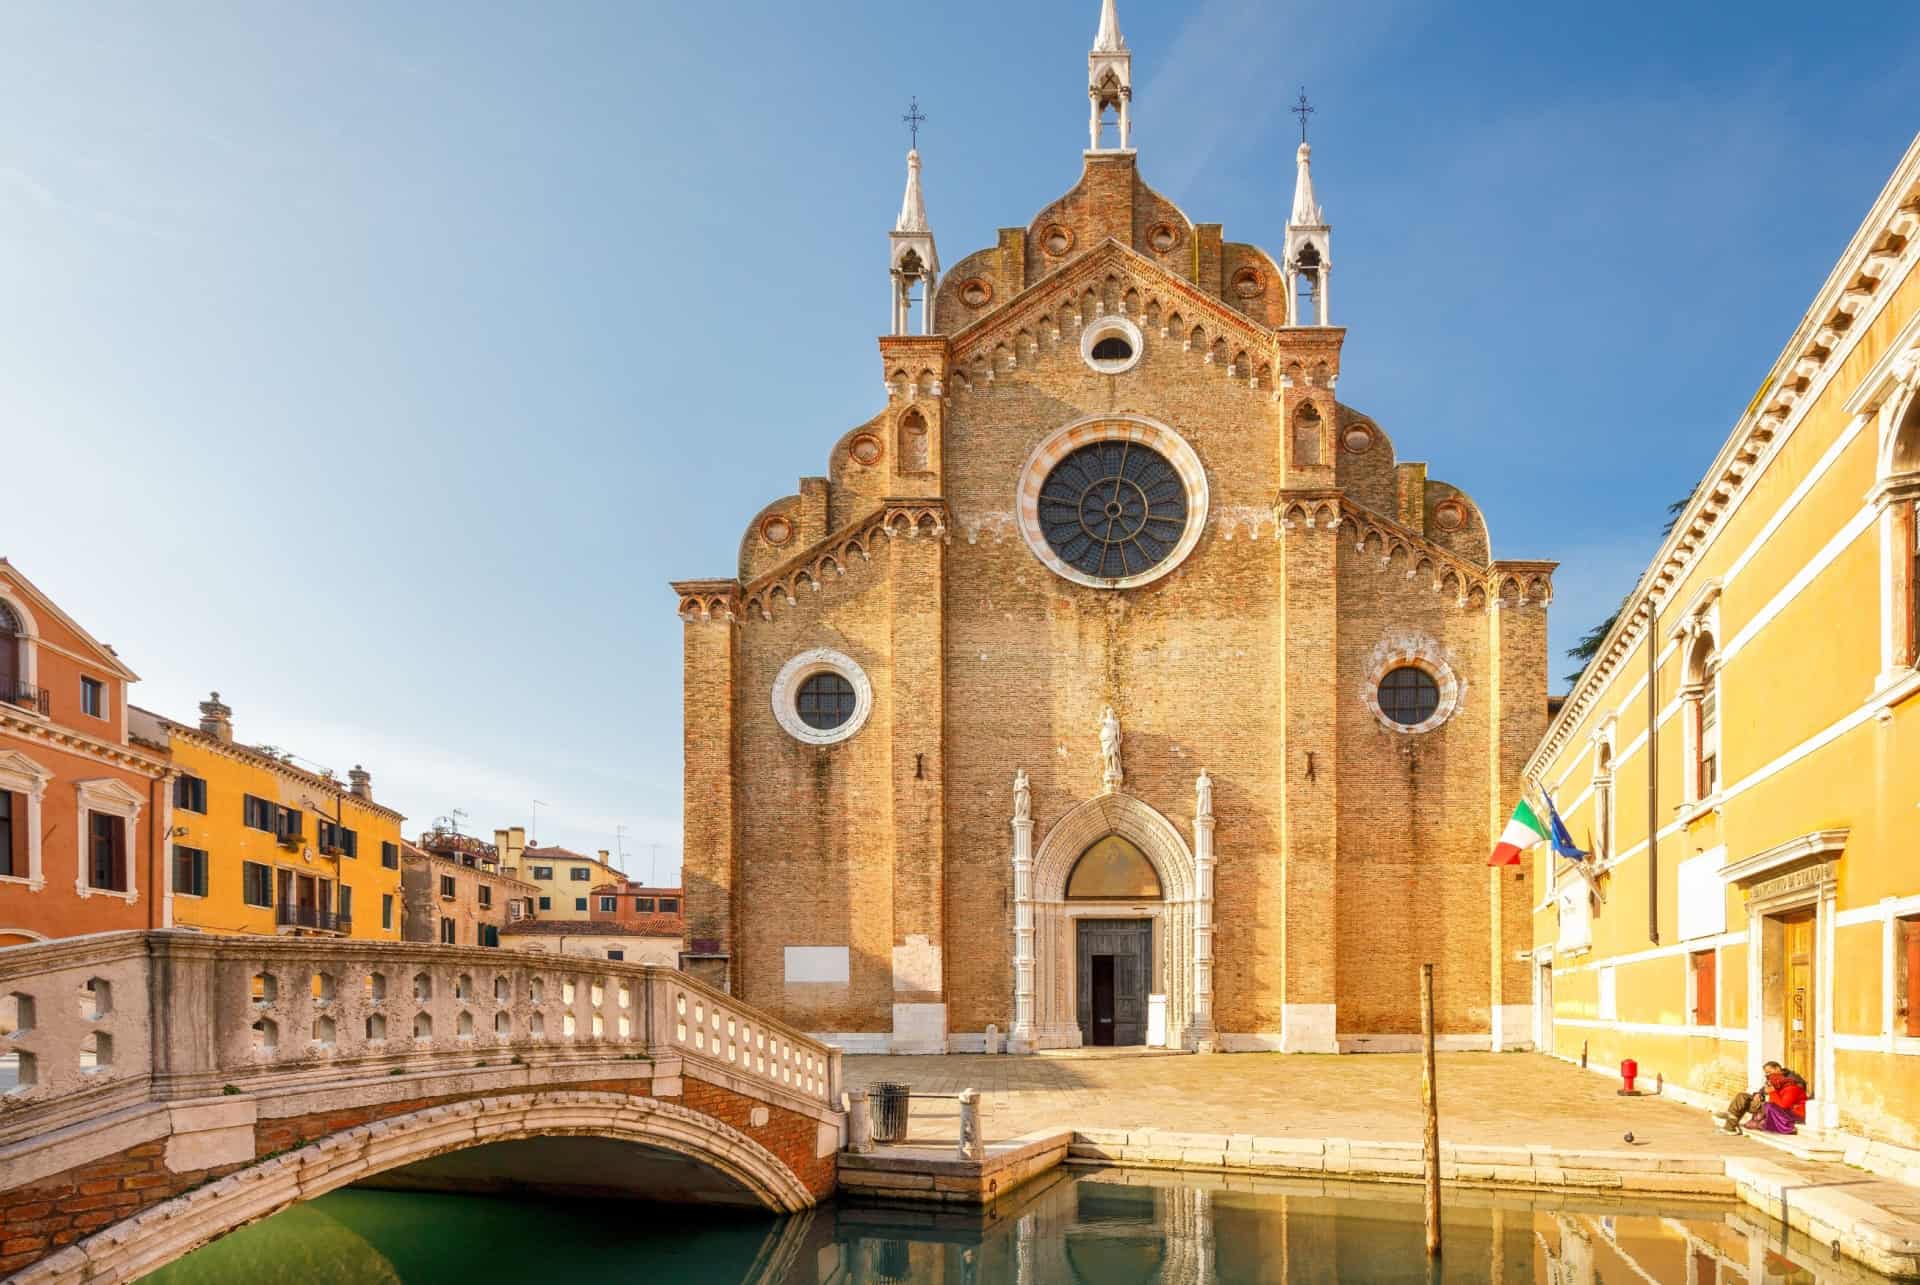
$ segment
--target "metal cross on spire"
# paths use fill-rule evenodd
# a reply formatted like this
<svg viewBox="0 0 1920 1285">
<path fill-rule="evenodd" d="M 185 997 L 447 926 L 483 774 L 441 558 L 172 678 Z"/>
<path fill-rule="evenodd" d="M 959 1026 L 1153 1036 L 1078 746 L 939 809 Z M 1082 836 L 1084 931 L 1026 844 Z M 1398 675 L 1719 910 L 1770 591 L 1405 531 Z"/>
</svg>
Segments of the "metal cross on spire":
<svg viewBox="0 0 1920 1285">
<path fill-rule="evenodd" d="M 1302 85 L 1300 89 L 1297 105 L 1288 110 L 1299 117 L 1303 144 L 1307 141 L 1308 123 L 1308 117 L 1316 112 L 1315 108 L 1310 105 Z"/>
<path fill-rule="evenodd" d="M 910 127 L 911 147 L 917 151 L 917 137 L 919 126 L 928 119 L 926 115 L 920 112 L 917 103 L 917 96 L 911 98 L 909 112 L 902 116 L 903 123 L 907 123 Z"/>
</svg>

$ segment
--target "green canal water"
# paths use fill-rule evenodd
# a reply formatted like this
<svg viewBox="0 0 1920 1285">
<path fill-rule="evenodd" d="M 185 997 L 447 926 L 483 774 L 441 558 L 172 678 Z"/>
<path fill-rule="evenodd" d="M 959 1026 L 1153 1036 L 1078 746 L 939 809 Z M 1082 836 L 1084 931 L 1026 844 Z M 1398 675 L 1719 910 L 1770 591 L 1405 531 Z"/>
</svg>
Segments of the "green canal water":
<svg viewBox="0 0 1920 1285">
<path fill-rule="evenodd" d="M 1497 1282 L 1501 1285 L 1751 1285 L 1882 1280 L 1743 1206 L 1683 1203 L 1662 1208 L 1573 1197 L 1527 1198 L 1462 1190 L 1448 1192 L 1442 1259 L 1431 1270 L 1423 1252 L 1420 1192 L 1412 1186 L 1269 1182 L 1228 1185 L 1198 1177 L 1097 1169 L 1055 1174 L 1012 1194 L 992 1210 L 962 1214 L 841 1202 L 785 1219 L 652 1205 L 347 1189 L 299 1206 L 215 1242 L 145 1279 L 158 1285 L 340 1285 L 351 1283 L 657 1282 L 692 1285 L 823 1285 L 908 1281 L 961 1285 L 973 1282 L 1210 1285 L 1244 1282 Z"/>
</svg>

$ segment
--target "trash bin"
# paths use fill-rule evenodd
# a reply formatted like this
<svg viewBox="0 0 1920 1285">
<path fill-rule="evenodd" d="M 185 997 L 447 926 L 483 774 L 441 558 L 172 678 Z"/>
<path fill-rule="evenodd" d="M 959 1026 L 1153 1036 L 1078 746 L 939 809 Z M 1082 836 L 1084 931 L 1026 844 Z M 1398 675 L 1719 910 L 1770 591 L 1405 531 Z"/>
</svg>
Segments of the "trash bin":
<svg viewBox="0 0 1920 1285">
<path fill-rule="evenodd" d="M 869 1092 L 874 1142 L 893 1144 L 903 1143 L 907 1138 L 909 1119 L 910 1085 L 897 1082 L 878 1082 L 871 1086 Z"/>
</svg>

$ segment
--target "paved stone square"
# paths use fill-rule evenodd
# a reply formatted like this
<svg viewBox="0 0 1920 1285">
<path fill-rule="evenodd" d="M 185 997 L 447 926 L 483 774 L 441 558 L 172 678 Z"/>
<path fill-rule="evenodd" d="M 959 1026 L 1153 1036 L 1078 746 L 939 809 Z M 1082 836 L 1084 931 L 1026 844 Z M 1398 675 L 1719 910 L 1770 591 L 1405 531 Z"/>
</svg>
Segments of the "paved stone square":
<svg viewBox="0 0 1920 1285">
<path fill-rule="evenodd" d="M 1421 1134 L 1420 1057 L 1408 1053 L 1331 1056 L 1264 1054 L 1193 1055 L 1083 1050 L 1030 1056 L 847 1056 L 846 1085 L 860 1089 L 880 1080 L 906 1081 L 916 1093 L 955 1094 L 969 1086 L 982 1092 L 989 1140 L 1049 1127 L 1120 1128 L 1417 1142 Z M 1633 1132 L 1636 1146 L 1668 1154 L 1780 1155 L 1774 1148 L 1716 1130 L 1707 1114 L 1668 1099 L 1617 1097 L 1618 1081 L 1535 1053 L 1450 1053 L 1436 1059 L 1442 1136 L 1446 1142 L 1482 1145 L 1542 1145 L 1566 1148 L 1625 1149 L 1624 1134 Z M 945 1140 L 956 1130 L 958 1103 L 915 1099 L 913 1140 Z"/>
</svg>

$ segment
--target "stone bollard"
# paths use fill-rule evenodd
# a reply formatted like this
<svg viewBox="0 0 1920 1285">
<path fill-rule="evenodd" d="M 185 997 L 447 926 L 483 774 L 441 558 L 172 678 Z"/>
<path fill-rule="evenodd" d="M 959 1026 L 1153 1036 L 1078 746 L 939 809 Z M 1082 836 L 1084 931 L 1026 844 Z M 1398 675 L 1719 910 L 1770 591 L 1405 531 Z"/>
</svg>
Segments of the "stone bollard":
<svg viewBox="0 0 1920 1285">
<path fill-rule="evenodd" d="M 1001 1050 L 1001 1042 L 999 1029 L 996 1024 L 990 1024 L 986 1027 L 984 1052 L 990 1055 L 1000 1054 Z"/>
<path fill-rule="evenodd" d="M 961 1091 L 959 1098 L 961 1108 L 958 1150 L 962 1158 L 977 1164 L 984 1164 L 986 1157 L 982 1128 L 979 1094 L 977 1090 L 969 1088 Z"/>
<path fill-rule="evenodd" d="M 873 1139 L 867 1091 L 862 1088 L 847 1091 L 848 1131 L 847 1151 L 858 1153 L 870 1153 L 876 1148 Z"/>
</svg>

